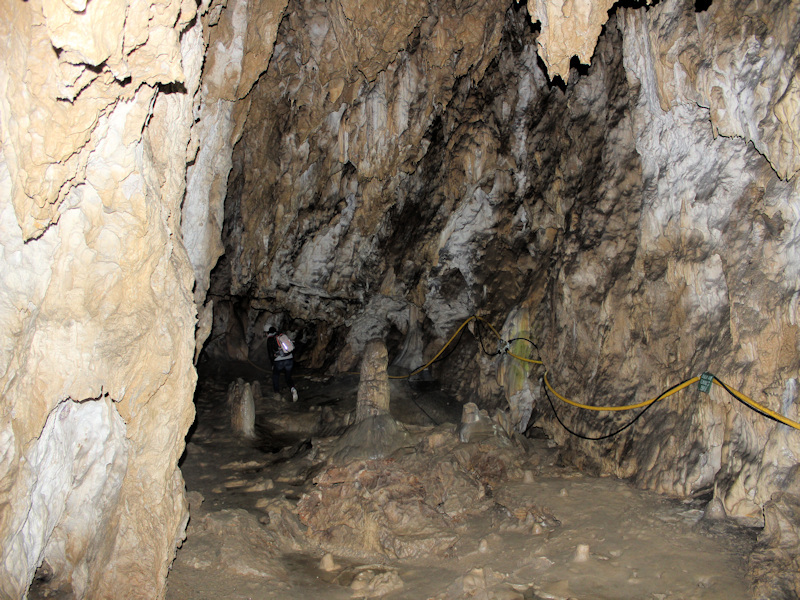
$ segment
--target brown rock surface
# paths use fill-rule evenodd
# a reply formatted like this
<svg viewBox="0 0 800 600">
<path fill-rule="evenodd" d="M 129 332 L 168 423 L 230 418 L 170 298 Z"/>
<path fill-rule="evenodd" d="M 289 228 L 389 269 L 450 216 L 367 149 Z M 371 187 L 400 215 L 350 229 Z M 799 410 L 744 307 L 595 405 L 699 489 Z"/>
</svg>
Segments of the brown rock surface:
<svg viewBox="0 0 800 600">
<path fill-rule="evenodd" d="M 137 3 L 131 13 L 150 17 L 125 19 L 128 2 L 6 3 L 1 22 L 0 113 L 3 146 L 0 164 L 0 245 L 2 249 L 0 296 L 3 343 L 0 355 L 0 455 L 0 544 L 3 567 L 0 596 L 21 599 L 42 560 L 51 568 L 54 585 L 71 590 L 78 597 L 158 597 L 188 516 L 177 462 L 194 413 L 192 404 L 195 309 L 191 300 L 192 276 L 180 230 L 186 147 L 189 139 L 190 103 L 185 96 L 162 93 L 159 85 L 185 86 L 190 98 L 197 84 L 204 49 L 201 38 L 181 34 L 197 13 L 195 4 L 174 2 Z M 49 477 L 46 469 L 56 469 L 59 477 Z"/>
</svg>

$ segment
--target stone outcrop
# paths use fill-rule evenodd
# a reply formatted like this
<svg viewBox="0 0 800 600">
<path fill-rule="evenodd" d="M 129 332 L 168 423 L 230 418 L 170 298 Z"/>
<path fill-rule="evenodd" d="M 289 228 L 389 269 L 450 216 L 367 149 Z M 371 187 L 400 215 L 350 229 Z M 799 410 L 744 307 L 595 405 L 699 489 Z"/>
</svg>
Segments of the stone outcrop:
<svg viewBox="0 0 800 600">
<path fill-rule="evenodd" d="M 522 480 L 525 452 L 512 445 L 508 437 L 497 435 L 466 443 L 460 442 L 451 424 L 439 430 L 428 430 L 422 435 L 410 436 L 413 452 L 402 452 L 388 459 L 357 459 L 327 464 L 314 479 L 314 487 L 300 499 L 296 511 L 301 523 L 307 527 L 306 537 L 326 551 L 341 556 L 375 560 L 390 558 L 415 558 L 443 555 L 451 551 L 471 516 L 486 515 L 494 507 L 499 509 L 495 519 L 498 530 L 532 533 L 534 524 L 538 526 L 535 533 L 540 534 L 559 523 L 547 510 L 505 492 L 493 496 L 491 492 L 509 482 Z"/>
</svg>

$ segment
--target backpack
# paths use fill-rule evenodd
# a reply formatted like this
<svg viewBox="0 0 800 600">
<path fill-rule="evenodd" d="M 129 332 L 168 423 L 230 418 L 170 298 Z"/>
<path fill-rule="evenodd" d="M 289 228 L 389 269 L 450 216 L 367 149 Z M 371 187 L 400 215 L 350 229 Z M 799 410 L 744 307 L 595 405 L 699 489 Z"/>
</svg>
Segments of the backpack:
<svg viewBox="0 0 800 600">
<path fill-rule="evenodd" d="M 280 353 L 287 355 L 293 352 L 295 346 L 291 340 L 286 334 L 282 333 L 278 333 L 275 337 L 278 344 L 278 348 Z"/>
</svg>

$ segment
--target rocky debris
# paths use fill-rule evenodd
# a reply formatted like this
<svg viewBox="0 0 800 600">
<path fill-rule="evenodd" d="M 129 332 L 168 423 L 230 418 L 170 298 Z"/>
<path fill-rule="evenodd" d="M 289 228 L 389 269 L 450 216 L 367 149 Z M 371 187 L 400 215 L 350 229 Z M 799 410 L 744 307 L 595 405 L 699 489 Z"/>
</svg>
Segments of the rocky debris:
<svg viewBox="0 0 800 600">
<path fill-rule="evenodd" d="M 353 591 L 353 598 L 378 598 L 399 590 L 403 589 L 403 582 L 395 570 L 384 567 L 375 568 L 362 568 L 355 576 L 350 586 Z"/>
<path fill-rule="evenodd" d="M 482 442 L 460 443 L 452 428 L 449 433 L 439 430 L 423 434 L 413 450 L 397 452 L 390 457 L 378 460 L 359 460 L 342 463 L 334 461 L 314 478 L 314 488 L 302 496 L 297 509 L 301 522 L 308 527 L 308 536 L 324 548 L 337 555 L 365 558 L 375 556 L 406 558 L 434 555 L 443 556 L 450 552 L 458 537 L 459 527 L 469 516 L 484 513 L 495 506 L 500 506 L 498 526 L 510 530 L 540 533 L 547 527 L 557 526 L 557 520 L 530 501 L 523 501 L 510 494 L 491 500 L 490 491 L 510 479 L 522 480 L 524 453 L 505 439 L 493 437 Z"/>
<path fill-rule="evenodd" d="M 256 516 L 244 510 L 238 509 L 227 509 L 203 514 L 195 514 L 187 531 L 187 536 L 192 536 L 196 549 L 188 565 L 196 569 L 214 569 L 229 575 L 258 578 L 269 581 L 280 581 L 286 579 L 286 571 L 273 559 L 276 554 L 278 546 L 276 536 L 260 524 Z"/>
<path fill-rule="evenodd" d="M 505 508 L 507 518 L 501 519 L 498 525 L 498 530 L 523 533 L 530 535 L 540 535 L 552 530 L 560 524 L 559 520 L 547 508 L 541 507 L 535 499 L 522 496 L 508 488 L 503 488 L 493 492 L 493 497 L 497 505 Z"/>
<path fill-rule="evenodd" d="M 479 409 L 475 403 L 471 402 L 464 404 L 463 409 L 461 422 L 458 431 L 460 441 L 465 443 L 481 441 L 491 437 L 497 437 L 498 439 L 508 441 L 508 434 L 499 424 L 490 418 L 487 411 Z"/>
<path fill-rule="evenodd" d="M 206 546 L 220 543 L 195 536 L 192 529 L 170 577 L 168 598 L 187 598 L 200 589 L 226 600 L 245 595 L 256 600 L 298 597 L 348 598 L 352 597 L 555 598 L 611 597 L 634 600 L 670 592 L 682 598 L 698 594 L 744 600 L 748 595 L 741 562 L 752 546 L 751 536 L 737 553 L 729 553 L 730 532 L 703 533 L 697 501 L 690 506 L 636 490 L 613 478 L 585 477 L 572 468 L 554 465 L 540 469 L 551 449 L 541 436 L 532 440 L 529 449 L 493 434 L 480 441 L 460 442 L 455 424 L 409 427 L 414 447 L 400 450 L 387 459 L 330 465 L 328 459 L 334 439 L 318 439 L 295 456 L 281 452 L 254 456 L 252 445 L 231 437 L 228 444 L 202 442 L 206 452 L 189 452 L 183 466 L 190 485 L 209 485 L 208 475 L 218 463 L 220 493 L 205 493 L 209 499 L 198 507 L 199 494 L 189 494 L 193 518 L 202 519 L 205 510 L 248 506 L 270 543 L 268 555 L 260 553 L 255 568 L 265 571 L 270 559 L 286 576 L 279 583 L 208 566 Z M 224 524 L 250 531 L 253 521 L 224 518 Z M 438 541 L 443 532 L 453 544 L 425 545 L 428 538 Z M 585 562 L 573 562 L 580 546 L 589 548 Z M 335 399 L 343 393 L 333 380 L 328 388 Z M 198 399 L 198 412 L 207 416 L 207 402 Z M 293 480 L 259 490 L 266 481 Z M 221 385 L 214 392 L 222 400 L 227 386 Z M 225 415 L 224 401 L 216 403 L 217 414 Z M 346 377 L 353 397 L 355 380 Z M 247 538 L 231 531 L 231 539 Z M 305 463 L 304 473 L 295 467 Z"/>
<path fill-rule="evenodd" d="M 436 596 L 436 600 L 447 600 L 451 599 L 464 600 L 469 599 L 494 600 L 522 600 L 526 597 L 520 592 L 505 583 L 506 576 L 488 567 L 477 567 L 457 578 L 444 594 Z"/>
<path fill-rule="evenodd" d="M 316 489 L 301 498 L 297 511 L 301 521 L 309 528 L 308 534 L 324 547 L 338 555 L 364 558 L 382 555 L 401 558 L 445 553 L 456 541 L 452 520 L 436 508 L 419 477 L 389 460 L 356 461 L 344 467 L 329 467 L 314 479 Z"/>
</svg>

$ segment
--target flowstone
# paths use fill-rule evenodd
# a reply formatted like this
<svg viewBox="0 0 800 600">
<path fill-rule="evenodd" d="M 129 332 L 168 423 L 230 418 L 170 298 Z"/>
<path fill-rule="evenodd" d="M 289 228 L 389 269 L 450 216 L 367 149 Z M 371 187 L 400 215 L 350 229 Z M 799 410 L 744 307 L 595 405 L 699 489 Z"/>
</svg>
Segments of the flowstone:
<svg viewBox="0 0 800 600">
<path fill-rule="evenodd" d="M 531 458 L 498 429 L 492 435 L 466 443 L 459 440 L 455 425 L 446 424 L 439 427 L 408 434 L 410 448 L 397 450 L 390 458 L 339 461 L 335 456 L 313 480 L 314 489 L 303 495 L 297 507 L 297 516 L 307 528 L 306 535 L 323 549 L 336 555 L 366 560 L 403 559 L 430 556 L 448 556 L 454 552 L 454 547 L 471 517 L 489 515 L 501 530 L 538 534 L 559 523 L 552 515 L 531 503 L 505 494 L 495 498 L 493 491 L 509 481 L 521 481 L 524 476 L 523 464 Z M 325 458 L 324 447 L 319 448 L 319 458 Z"/>
</svg>

